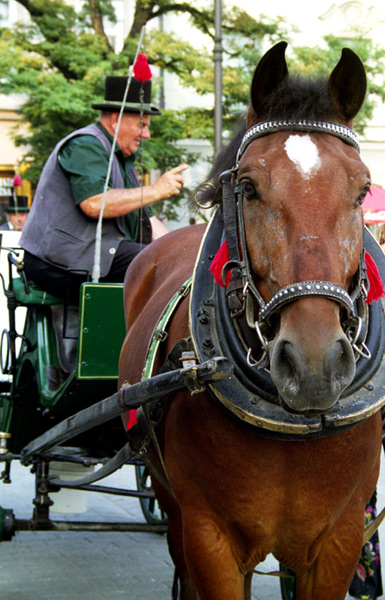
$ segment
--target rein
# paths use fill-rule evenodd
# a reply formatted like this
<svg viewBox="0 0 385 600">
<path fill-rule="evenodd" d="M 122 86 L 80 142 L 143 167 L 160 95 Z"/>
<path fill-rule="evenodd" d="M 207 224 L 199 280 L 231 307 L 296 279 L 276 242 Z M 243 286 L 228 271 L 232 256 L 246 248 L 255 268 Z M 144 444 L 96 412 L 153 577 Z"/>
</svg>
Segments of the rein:
<svg viewBox="0 0 385 600">
<path fill-rule="evenodd" d="M 225 237 L 228 247 L 229 259 L 223 267 L 221 277 L 224 286 L 228 274 L 232 275 L 226 288 L 227 300 L 232 319 L 238 318 L 246 338 L 250 337 L 246 328 L 254 330 L 262 347 L 262 354 L 256 361 L 252 356 L 252 347 L 248 347 L 248 365 L 260 368 L 267 367 L 269 363 L 269 355 L 267 334 L 271 325 L 271 316 L 283 306 L 304 297 L 324 297 L 341 305 L 344 310 L 342 325 L 355 353 L 356 359 L 361 356 L 370 360 L 371 355 L 365 344 L 365 322 L 367 318 L 367 308 L 365 304 L 368 292 L 365 257 L 365 250 L 362 246 L 359 264 L 349 292 L 332 282 L 315 280 L 294 283 L 281 289 L 266 303 L 257 289 L 252 276 L 248 257 L 243 212 L 243 199 L 238 180 L 239 161 L 253 141 L 269 134 L 284 131 L 293 131 L 329 134 L 342 140 L 353 147 L 359 152 L 360 148 L 358 137 L 349 127 L 329 122 L 314 121 L 275 120 L 258 124 L 250 128 L 243 137 L 236 158 L 236 165 L 230 170 L 223 172 L 220 177 L 223 196 L 222 200 Z M 258 317 L 254 316 L 254 300 L 259 308 Z"/>
<path fill-rule="evenodd" d="M 107 171 L 103 192 L 102 203 L 98 220 L 96 231 L 94 261 L 92 273 L 92 282 L 98 282 L 100 277 L 102 229 L 106 199 L 106 195 L 108 190 L 108 185 L 112 169 L 112 165 L 119 131 L 128 92 L 131 83 L 133 72 L 134 71 L 130 70 L 120 108 L 117 124 L 114 135 L 110 153 Z M 143 36 L 145 31 L 145 27 L 142 27 L 133 64 L 135 65 L 141 48 Z"/>
</svg>

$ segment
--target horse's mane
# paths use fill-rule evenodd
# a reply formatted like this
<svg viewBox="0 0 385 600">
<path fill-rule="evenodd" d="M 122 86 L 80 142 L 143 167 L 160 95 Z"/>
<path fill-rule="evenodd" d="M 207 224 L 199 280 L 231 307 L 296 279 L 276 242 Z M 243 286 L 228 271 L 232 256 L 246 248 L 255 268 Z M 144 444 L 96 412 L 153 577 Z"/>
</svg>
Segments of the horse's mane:
<svg viewBox="0 0 385 600">
<path fill-rule="evenodd" d="M 217 188 L 219 184 L 219 177 L 223 171 L 230 169 L 234 166 L 237 152 L 243 137 L 246 132 L 246 119 L 244 115 L 239 122 L 235 131 L 229 142 L 228 142 L 217 156 L 208 174 L 203 182 L 197 186 L 193 196 L 198 205 L 205 206 L 211 204 L 216 193 Z"/>
<path fill-rule="evenodd" d="M 338 121 L 335 107 L 328 92 L 327 79 L 323 78 L 312 79 L 299 75 L 292 75 L 286 77 L 278 88 L 266 98 L 263 108 L 263 114 L 259 120 L 263 121 L 280 119 L 303 120 Z M 230 140 L 216 158 L 205 180 L 196 188 L 194 196 L 202 206 L 207 205 L 212 202 L 219 184 L 219 177 L 222 172 L 235 166 L 236 154 L 246 130 L 246 119 L 244 115 L 239 122 L 235 131 Z"/>
</svg>

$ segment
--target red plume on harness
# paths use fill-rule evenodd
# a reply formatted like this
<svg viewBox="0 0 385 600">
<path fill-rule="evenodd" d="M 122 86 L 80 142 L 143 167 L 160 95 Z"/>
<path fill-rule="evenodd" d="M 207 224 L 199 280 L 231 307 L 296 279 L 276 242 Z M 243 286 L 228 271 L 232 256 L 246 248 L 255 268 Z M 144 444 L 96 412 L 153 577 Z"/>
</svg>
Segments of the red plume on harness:
<svg viewBox="0 0 385 600">
<path fill-rule="evenodd" d="M 133 73 L 135 78 L 143 83 L 151 79 L 152 77 L 152 73 L 148 61 L 147 57 L 144 53 L 139 53 L 138 57 L 133 67 Z"/>
<path fill-rule="evenodd" d="M 366 302 L 370 304 L 375 301 L 384 296 L 385 292 L 377 266 L 370 254 L 365 251 L 365 261 L 367 269 L 367 275 L 370 286 Z M 228 250 L 226 241 L 224 241 L 212 261 L 209 270 L 212 274 L 216 282 L 222 287 L 226 287 L 230 282 L 230 272 L 227 273 L 226 277 L 225 286 L 223 286 L 222 279 L 222 271 L 224 266 L 229 260 Z"/>
<path fill-rule="evenodd" d="M 376 301 L 385 295 L 384 289 L 378 268 L 374 260 L 371 255 L 367 252 L 365 252 L 365 261 L 367 269 L 367 274 L 368 280 L 370 285 L 366 301 L 369 305 L 374 301 Z"/>
</svg>

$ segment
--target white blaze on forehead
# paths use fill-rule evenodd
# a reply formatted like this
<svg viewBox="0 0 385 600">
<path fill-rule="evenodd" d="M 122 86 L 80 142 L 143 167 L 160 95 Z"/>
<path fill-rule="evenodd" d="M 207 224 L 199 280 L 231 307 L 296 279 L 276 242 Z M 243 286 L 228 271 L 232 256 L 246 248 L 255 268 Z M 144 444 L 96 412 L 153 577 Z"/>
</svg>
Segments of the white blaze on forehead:
<svg viewBox="0 0 385 600">
<path fill-rule="evenodd" d="M 309 135 L 299 136 L 301 135 L 292 135 L 285 141 L 285 149 L 288 157 L 305 176 L 309 176 L 313 170 L 316 170 L 320 164 L 320 158 L 316 144 L 312 141 Z"/>
</svg>

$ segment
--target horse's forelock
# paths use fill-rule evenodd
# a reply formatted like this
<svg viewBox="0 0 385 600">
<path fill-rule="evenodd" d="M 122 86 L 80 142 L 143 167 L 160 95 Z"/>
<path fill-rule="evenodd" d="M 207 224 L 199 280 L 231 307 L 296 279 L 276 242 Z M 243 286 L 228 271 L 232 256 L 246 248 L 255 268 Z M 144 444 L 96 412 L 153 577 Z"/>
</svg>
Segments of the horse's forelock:
<svg viewBox="0 0 385 600">
<path fill-rule="evenodd" d="M 327 78 L 322 78 L 312 79 L 294 75 L 285 78 L 277 88 L 265 99 L 263 115 L 259 115 L 258 120 L 262 121 L 266 120 L 283 119 L 300 120 L 304 119 L 309 120 L 335 121 L 337 117 L 335 108 L 328 92 L 327 83 Z"/>
</svg>

